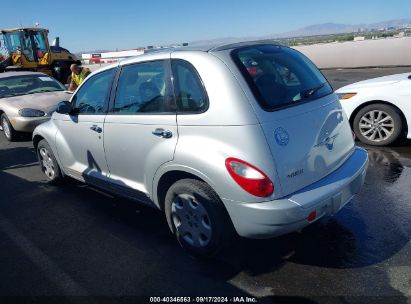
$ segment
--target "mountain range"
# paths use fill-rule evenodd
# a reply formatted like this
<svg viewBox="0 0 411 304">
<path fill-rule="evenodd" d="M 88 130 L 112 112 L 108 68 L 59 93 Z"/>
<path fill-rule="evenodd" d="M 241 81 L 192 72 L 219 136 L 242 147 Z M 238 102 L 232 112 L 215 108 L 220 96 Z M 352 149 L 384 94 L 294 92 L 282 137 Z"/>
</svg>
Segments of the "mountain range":
<svg viewBox="0 0 411 304">
<path fill-rule="evenodd" d="M 268 39 L 277 39 L 297 37 L 303 37 L 320 35 L 324 35 L 348 33 L 358 32 L 359 29 L 365 31 L 373 29 L 392 28 L 402 28 L 407 26 L 411 26 L 411 18 L 406 18 L 404 19 L 398 19 L 366 24 L 347 24 L 327 23 L 310 25 L 305 27 L 290 31 L 281 33 L 275 33 L 259 36 L 237 37 L 228 37 L 204 40 L 199 40 L 190 42 L 189 45 L 219 44 L 227 43 L 232 43 L 240 41 Z M 77 52 L 78 54 L 85 53 L 98 53 L 109 50 L 93 50 L 95 51 Z"/>
<path fill-rule="evenodd" d="M 310 25 L 305 27 L 290 31 L 281 33 L 275 33 L 261 36 L 243 37 L 229 37 L 205 40 L 200 40 L 189 43 L 191 45 L 199 45 L 211 43 L 211 44 L 232 43 L 239 41 L 250 40 L 273 39 L 314 36 L 358 32 L 359 29 L 365 31 L 374 29 L 393 28 L 402 28 L 407 26 L 411 26 L 411 18 L 404 19 L 398 19 L 366 24 L 347 24 L 327 23 Z"/>
</svg>

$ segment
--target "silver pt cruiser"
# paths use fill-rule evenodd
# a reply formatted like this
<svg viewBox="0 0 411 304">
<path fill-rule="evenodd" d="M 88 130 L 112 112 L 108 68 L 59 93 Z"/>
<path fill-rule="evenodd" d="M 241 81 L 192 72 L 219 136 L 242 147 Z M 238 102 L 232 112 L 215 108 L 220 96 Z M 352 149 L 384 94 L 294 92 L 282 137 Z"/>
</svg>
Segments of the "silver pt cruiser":
<svg viewBox="0 0 411 304">
<path fill-rule="evenodd" d="M 215 47 L 191 48 L 187 47 L 150 53 L 111 65 L 91 74 L 68 101 L 61 102 L 50 120 L 34 129 L 33 140 L 42 170 L 50 182 L 57 182 L 68 176 L 106 190 L 158 208 L 164 212 L 171 230 L 183 248 L 197 255 L 210 255 L 229 242 L 235 232 L 244 238 L 265 238 L 277 236 L 300 229 L 323 217 L 335 214 L 357 194 L 363 184 L 368 163 L 367 151 L 355 146 L 349 123 L 331 86 L 313 63 L 300 53 L 287 47 L 265 42 L 246 42 Z"/>
</svg>

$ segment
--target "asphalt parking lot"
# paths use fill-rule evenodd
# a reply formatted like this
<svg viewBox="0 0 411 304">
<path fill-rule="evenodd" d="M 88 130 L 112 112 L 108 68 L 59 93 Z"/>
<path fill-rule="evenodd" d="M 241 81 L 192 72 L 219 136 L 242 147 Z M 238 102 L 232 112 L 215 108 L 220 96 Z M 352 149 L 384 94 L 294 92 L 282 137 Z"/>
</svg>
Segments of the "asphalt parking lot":
<svg viewBox="0 0 411 304">
<path fill-rule="evenodd" d="M 335 217 L 320 220 L 302 231 L 271 240 L 243 240 L 227 254 L 213 261 L 196 260 L 183 252 L 169 232 L 165 218 L 161 213 L 126 200 L 118 200 L 100 191 L 73 181 L 59 187 L 47 185 L 39 170 L 29 137 L 14 143 L 8 143 L 1 132 L 0 137 L 0 296 L 92 296 L 85 298 L 66 298 L 67 302 L 82 299 L 92 303 L 138 301 L 134 296 L 256 296 L 263 302 L 286 303 L 409 303 L 411 295 L 411 141 L 405 141 L 392 147 L 382 148 L 369 148 L 370 165 L 363 191 Z M 323 71 L 335 88 L 360 80 L 394 73 L 411 72 L 411 67 L 383 69 L 330 70 Z M 65 298 L 58 298 L 61 303 Z"/>
</svg>

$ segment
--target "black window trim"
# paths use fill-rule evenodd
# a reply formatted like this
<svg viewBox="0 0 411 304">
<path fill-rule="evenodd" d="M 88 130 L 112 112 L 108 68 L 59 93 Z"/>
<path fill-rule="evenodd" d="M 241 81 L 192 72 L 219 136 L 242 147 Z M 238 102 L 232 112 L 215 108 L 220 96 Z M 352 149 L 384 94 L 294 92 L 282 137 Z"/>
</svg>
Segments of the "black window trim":
<svg viewBox="0 0 411 304">
<path fill-rule="evenodd" d="M 289 48 L 285 46 L 276 45 L 272 44 L 258 44 L 256 45 L 248 46 L 234 49 L 230 53 L 231 58 L 242 75 L 258 104 L 264 111 L 269 112 L 273 112 L 296 106 L 318 100 L 320 98 L 310 99 L 303 99 L 299 101 L 293 102 L 286 105 L 278 106 L 269 108 L 264 106 L 265 101 L 258 88 L 244 65 L 241 61 L 238 55 L 239 52 L 248 49 L 255 48 L 263 46 L 271 45 L 283 48 Z M 312 63 L 320 72 L 324 77 L 327 83 L 330 87 L 332 91 L 328 94 L 321 96 L 322 98 L 330 95 L 334 93 L 334 89 L 322 72 L 321 70 L 317 68 L 315 64 L 307 57 L 300 52 L 293 49 Z"/>
<path fill-rule="evenodd" d="M 204 84 L 202 79 L 194 65 L 192 64 L 188 61 L 183 59 L 177 58 L 172 58 L 170 64 L 172 78 L 173 92 L 176 105 L 177 116 L 178 115 L 190 115 L 201 114 L 207 112 L 209 108 L 209 98 Z M 198 80 L 200 81 L 201 88 L 204 94 L 205 98 L 205 105 L 201 111 L 184 111 L 182 112 L 178 110 L 177 99 L 175 95 L 176 89 L 176 87 L 173 70 L 173 62 L 179 62 L 177 61 L 181 61 L 190 66 L 196 75 Z"/>
<path fill-rule="evenodd" d="M 166 67 L 165 72 L 165 78 L 168 82 L 168 89 L 165 96 L 167 99 L 168 97 L 172 98 L 174 103 L 176 103 L 174 92 L 171 79 L 171 64 L 169 58 L 162 59 L 154 59 L 128 63 L 120 66 L 118 68 L 117 74 L 115 78 L 115 82 L 113 84 L 110 96 L 110 101 L 108 110 L 107 115 L 132 116 L 151 115 L 149 116 L 158 115 L 176 115 L 178 112 L 138 112 L 134 113 L 124 112 L 114 112 L 116 98 L 118 86 L 121 74 L 124 68 L 131 65 L 135 65 L 139 64 L 155 62 L 161 61 L 165 63 Z"/>
<path fill-rule="evenodd" d="M 110 68 L 96 73 L 96 74 L 91 75 L 81 86 L 79 90 L 74 94 L 71 100 L 72 105 L 72 109 L 75 109 L 75 103 L 72 102 L 76 100 L 77 94 L 86 83 L 95 77 L 105 72 L 111 71 L 115 71 L 114 77 L 112 78 L 109 89 L 105 97 L 103 111 L 98 113 L 78 113 L 74 114 L 77 116 L 92 115 L 107 115 L 111 93 L 113 86 L 114 81 L 118 73 L 118 67 L 113 67 L 115 68 Z"/>
</svg>

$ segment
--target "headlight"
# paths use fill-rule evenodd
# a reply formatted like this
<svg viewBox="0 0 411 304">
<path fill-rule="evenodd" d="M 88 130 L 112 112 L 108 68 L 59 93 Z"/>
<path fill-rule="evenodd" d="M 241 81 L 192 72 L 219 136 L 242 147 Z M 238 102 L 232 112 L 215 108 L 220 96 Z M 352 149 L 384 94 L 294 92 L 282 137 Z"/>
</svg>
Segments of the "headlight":
<svg viewBox="0 0 411 304">
<path fill-rule="evenodd" d="M 349 99 L 357 95 L 357 93 L 337 93 L 337 95 L 339 99 L 340 100 L 344 100 Z"/>
<path fill-rule="evenodd" d="M 40 110 L 25 108 L 19 110 L 19 115 L 23 117 L 40 117 L 45 116 L 45 112 L 44 112 Z"/>
</svg>

